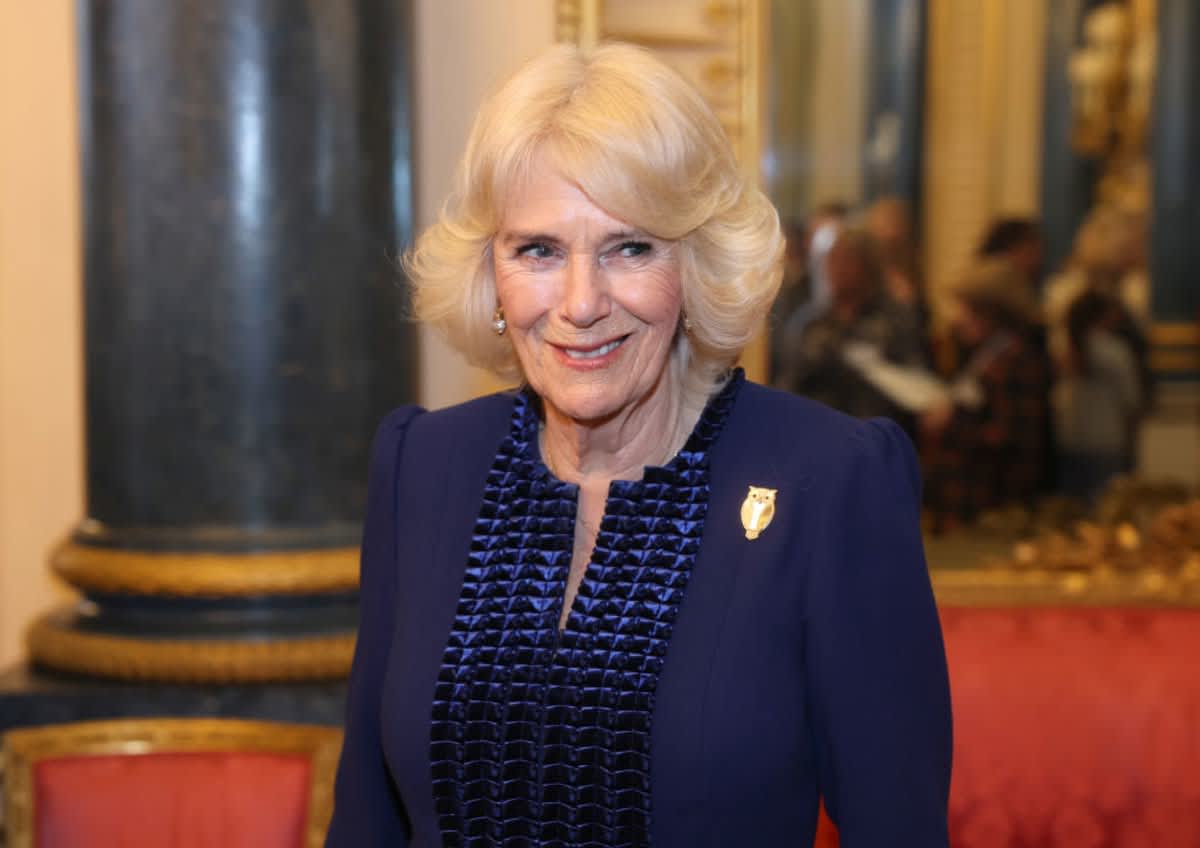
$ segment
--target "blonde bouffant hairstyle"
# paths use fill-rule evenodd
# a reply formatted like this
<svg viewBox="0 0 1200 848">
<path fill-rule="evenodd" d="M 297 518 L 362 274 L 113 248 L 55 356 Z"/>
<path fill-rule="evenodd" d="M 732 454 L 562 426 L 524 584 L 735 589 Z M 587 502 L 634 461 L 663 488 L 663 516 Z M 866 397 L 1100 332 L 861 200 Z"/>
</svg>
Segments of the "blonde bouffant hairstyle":
<svg viewBox="0 0 1200 848">
<path fill-rule="evenodd" d="M 760 327 L 780 285 L 783 242 L 777 213 L 765 195 L 742 176 L 721 124 L 698 92 L 677 73 L 643 49 L 613 42 L 589 50 L 559 44 L 526 64 L 483 105 L 476 119 L 452 191 L 435 223 L 422 234 L 403 260 L 412 285 L 415 316 L 440 329 L 470 362 L 507 378 L 521 375 L 511 343 L 490 328 L 497 303 L 491 251 L 509 191 L 547 162 L 608 214 L 653 236 L 678 243 L 687 332 L 676 332 L 671 366 L 690 400 L 707 398 Z"/>
</svg>

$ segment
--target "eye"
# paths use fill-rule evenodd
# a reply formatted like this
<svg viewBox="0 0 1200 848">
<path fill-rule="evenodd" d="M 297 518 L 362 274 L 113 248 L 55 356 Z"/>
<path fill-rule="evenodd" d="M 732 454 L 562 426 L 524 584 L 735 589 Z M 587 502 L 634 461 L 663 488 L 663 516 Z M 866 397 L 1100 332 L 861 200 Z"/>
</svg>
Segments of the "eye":
<svg viewBox="0 0 1200 848">
<path fill-rule="evenodd" d="M 543 242 L 530 242 L 519 247 L 515 254 L 520 257 L 528 257 L 537 260 L 542 260 L 551 258 L 554 253 L 553 247 Z"/>
<path fill-rule="evenodd" d="M 635 258 L 643 256 L 652 251 L 652 246 L 649 242 L 631 240 L 623 242 L 617 246 L 616 250 L 617 254 L 623 258 Z"/>
</svg>

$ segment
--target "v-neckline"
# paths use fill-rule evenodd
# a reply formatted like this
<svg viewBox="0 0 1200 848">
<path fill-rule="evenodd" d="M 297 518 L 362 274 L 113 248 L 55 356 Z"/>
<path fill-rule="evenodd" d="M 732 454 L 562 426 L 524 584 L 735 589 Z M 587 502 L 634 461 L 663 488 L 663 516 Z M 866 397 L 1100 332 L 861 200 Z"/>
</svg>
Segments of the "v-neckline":
<svg viewBox="0 0 1200 848">
<path fill-rule="evenodd" d="M 691 455 L 706 453 L 716 435 L 723 426 L 725 415 L 744 379 L 744 370 L 740 367 L 732 369 L 722 387 L 711 396 L 698 417 L 682 448 L 663 465 L 644 465 L 642 477 L 635 480 L 614 479 L 610 481 L 594 539 L 574 595 L 568 604 L 568 590 L 574 565 L 574 527 L 578 520 L 580 486 L 557 477 L 544 460 L 540 442 L 540 398 L 528 386 L 522 390 L 523 407 L 518 415 L 528 457 L 533 464 L 534 473 L 556 488 L 560 487 L 569 492 L 572 506 L 572 553 L 561 595 L 556 630 L 556 642 L 560 643 L 575 618 L 575 601 L 596 564 L 596 555 L 609 518 L 614 498 L 637 498 L 649 479 L 669 479 L 678 473 Z"/>
</svg>

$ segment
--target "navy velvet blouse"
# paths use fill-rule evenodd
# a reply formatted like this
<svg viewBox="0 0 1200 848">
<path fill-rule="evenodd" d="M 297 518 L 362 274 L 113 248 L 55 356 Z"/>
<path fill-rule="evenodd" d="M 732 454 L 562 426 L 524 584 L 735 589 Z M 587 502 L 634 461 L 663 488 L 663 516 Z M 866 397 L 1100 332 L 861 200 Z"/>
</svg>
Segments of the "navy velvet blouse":
<svg viewBox="0 0 1200 848">
<path fill-rule="evenodd" d="M 537 400 L 528 394 L 498 395 L 433 414 L 409 407 L 388 416 L 375 439 L 362 561 L 362 622 L 350 685 L 346 735 L 329 846 L 740 846 L 811 845 L 820 796 L 840 829 L 842 846 L 945 846 L 951 739 L 945 660 L 918 530 L 919 476 L 910 444 L 891 422 L 859 422 L 803 400 L 744 382 L 739 372 L 709 404 L 680 455 L 637 480 L 613 482 L 592 558 L 563 630 L 557 627 L 573 548 L 576 488 L 552 477 L 537 454 Z M 775 517 L 757 539 L 747 539 L 739 513 L 750 486 L 777 489 Z"/>
</svg>

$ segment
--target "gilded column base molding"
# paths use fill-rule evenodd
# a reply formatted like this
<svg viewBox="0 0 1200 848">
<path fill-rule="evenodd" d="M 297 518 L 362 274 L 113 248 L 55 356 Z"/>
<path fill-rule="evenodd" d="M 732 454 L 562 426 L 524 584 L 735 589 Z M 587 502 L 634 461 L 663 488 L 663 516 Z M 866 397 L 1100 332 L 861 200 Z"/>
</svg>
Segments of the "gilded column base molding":
<svg viewBox="0 0 1200 848">
<path fill-rule="evenodd" d="M 302 595 L 354 591 L 358 585 L 358 552 L 356 548 L 258 553 L 177 552 L 144 552 L 95 547 L 66 542 L 57 548 L 51 556 L 51 568 L 60 577 L 82 591 L 157 596 L 194 597 L 245 597 L 269 595 Z"/>
<path fill-rule="evenodd" d="M 81 630 L 74 626 L 72 607 L 42 615 L 32 626 L 27 636 L 30 657 L 34 663 L 63 671 L 129 681 L 219 684 L 310 681 L 340 679 L 349 675 L 355 641 L 353 632 L 295 638 L 245 639 L 213 639 L 203 638 L 147 639 Z"/>
</svg>

